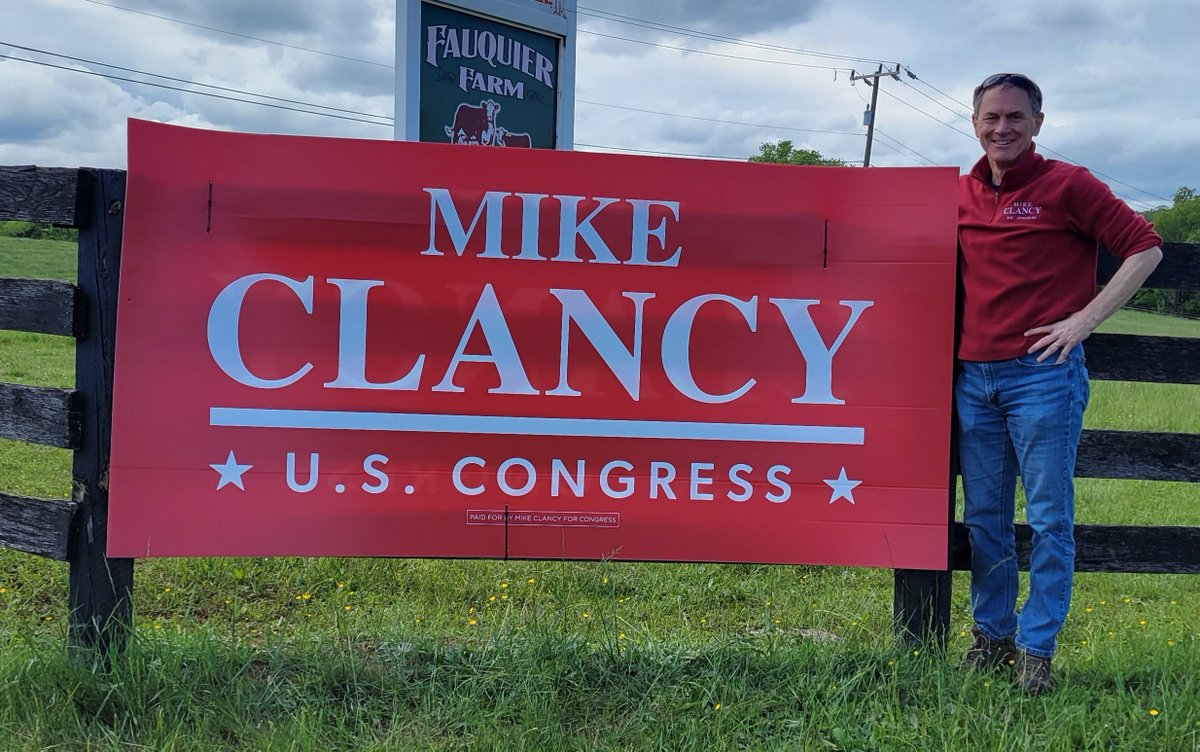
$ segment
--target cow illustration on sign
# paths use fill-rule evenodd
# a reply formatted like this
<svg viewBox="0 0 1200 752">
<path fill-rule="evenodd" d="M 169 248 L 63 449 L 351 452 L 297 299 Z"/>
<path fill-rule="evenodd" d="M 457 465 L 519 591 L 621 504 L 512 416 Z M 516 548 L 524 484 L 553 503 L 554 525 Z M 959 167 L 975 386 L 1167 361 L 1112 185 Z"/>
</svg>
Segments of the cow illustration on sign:
<svg viewBox="0 0 1200 752">
<path fill-rule="evenodd" d="M 514 133 L 497 124 L 496 119 L 501 107 L 499 103 L 489 99 L 481 101 L 478 106 L 461 103 L 457 106 L 452 124 L 443 128 L 451 143 L 507 147 L 531 148 L 531 137 L 529 133 Z"/>
</svg>

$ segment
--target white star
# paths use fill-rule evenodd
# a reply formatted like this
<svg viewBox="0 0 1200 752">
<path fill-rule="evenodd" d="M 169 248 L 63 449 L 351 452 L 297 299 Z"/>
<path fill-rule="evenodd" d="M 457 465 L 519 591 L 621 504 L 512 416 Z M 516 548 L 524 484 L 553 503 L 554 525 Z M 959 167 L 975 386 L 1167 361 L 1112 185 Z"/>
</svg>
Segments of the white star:
<svg viewBox="0 0 1200 752">
<path fill-rule="evenodd" d="M 824 479 L 823 482 L 830 486 L 833 491 L 829 504 L 831 504 L 841 498 L 848 500 L 852 505 L 856 503 L 853 497 L 853 489 L 861 484 L 862 480 L 848 480 L 845 469 L 843 465 L 840 471 L 838 479 Z"/>
<path fill-rule="evenodd" d="M 242 478 L 242 474 L 254 466 L 247 464 L 238 464 L 233 451 L 231 450 L 225 463 L 223 464 L 211 464 L 209 465 L 221 475 L 216 488 L 219 490 L 225 486 L 231 484 L 236 485 L 240 490 L 245 490 Z"/>
</svg>

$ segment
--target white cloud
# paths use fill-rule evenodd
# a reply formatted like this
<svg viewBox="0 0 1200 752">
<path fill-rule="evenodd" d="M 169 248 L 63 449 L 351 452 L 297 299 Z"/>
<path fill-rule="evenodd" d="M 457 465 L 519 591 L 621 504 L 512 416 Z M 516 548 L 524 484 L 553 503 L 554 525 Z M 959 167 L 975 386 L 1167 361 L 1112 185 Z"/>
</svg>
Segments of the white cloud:
<svg viewBox="0 0 1200 752">
<path fill-rule="evenodd" d="M 965 117 L 973 86 L 988 73 L 1016 69 L 1036 78 L 1046 93 L 1047 124 L 1038 143 L 1113 178 L 1118 193 L 1154 204 L 1183 184 L 1200 186 L 1198 137 L 1200 72 L 1190 59 L 1195 13 L 1191 0 L 1165 0 L 1150 7 L 1113 0 L 1018 0 L 999 6 L 973 3 L 794 0 L 735 3 L 714 0 L 582 3 L 579 28 L 609 35 L 579 34 L 577 98 L 585 101 L 708 119 L 702 120 L 578 103 L 575 136 L 579 144 L 748 158 L 762 141 L 784 138 L 834 157 L 861 159 L 865 141 L 861 117 L 871 89 L 861 82 L 851 86 L 847 68 L 873 72 L 876 60 L 901 62 L 920 78 L 882 81 L 872 163 L 888 166 L 934 163 L 969 166 L 980 153 Z M 268 2 L 153 0 L 28 0 L 6 10 L 1 42 L 289 100 L 390 117 L 393 107 L 393 1 L 344 0 L 333 13 L 325 0 L 272 0 Z M 11 60 L 0 60 L 0 163 L 124 166 L 124 120 L 130 116 L 244 131 L 387 138 L 390 128 L 280 109 L 309 107 L 276 100 L 270 107 L 188 94 Z M 680 28 L 789 48 L 861 58 L 856 60 L 793 54 L 673 33 Z M 81 63 L 1 46 L 0 54 L 77 67 Z M 814 67 L 760 63 L 738 58 L 766 58 Z M 112 75 L 139 78 L 135 74 L 87 65 Z M 726 56 L 679 52 L 662 46 L 687 48 Z M 645 22 L 623 24 L 613 13 Z"/>
</svg>

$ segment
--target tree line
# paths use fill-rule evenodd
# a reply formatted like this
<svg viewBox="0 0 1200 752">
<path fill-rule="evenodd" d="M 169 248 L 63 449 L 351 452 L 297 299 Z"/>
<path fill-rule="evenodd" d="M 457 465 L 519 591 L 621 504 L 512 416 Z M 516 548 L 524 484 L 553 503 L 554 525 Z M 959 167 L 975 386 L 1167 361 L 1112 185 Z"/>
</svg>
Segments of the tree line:
<svg viewBox="0 0 1200 752">
<path fill-rule="evenodd" d="M 1177 189 L 1171 206 L 1161 206 L 1142 213 L 1152 223 L 1165 242 L 1200 243 L 1200 199 L 1195 188 L 1185 186 Z M 1187 292 L 1180 290 L 1165 290 L 1143 289 L 1130 301 L 1129 307 L 1200 318 L 1200 292 Z M 748 158 L 749 162 L 828 166 L 850 166 L 842 160 L 825 157 L 815 150 L 798 148 L 789 140 L 761 143 L 759 153 Z"/>
</svg>

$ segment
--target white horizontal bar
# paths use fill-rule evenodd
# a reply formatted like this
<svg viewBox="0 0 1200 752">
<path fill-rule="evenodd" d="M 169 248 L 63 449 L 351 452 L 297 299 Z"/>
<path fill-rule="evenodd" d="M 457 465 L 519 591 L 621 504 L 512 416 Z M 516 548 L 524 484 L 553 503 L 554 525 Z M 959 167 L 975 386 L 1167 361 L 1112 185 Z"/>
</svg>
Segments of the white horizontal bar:
<svg viewBox="0 0 1200 752">
<path fill-rule="evenodd" d="M 432 414 L 214 407 L 210 409 L 210 425 L 233 427 L 351 430 L 580 437 L 631 438 L 792 443 L 860 445 L 864 444 L 864 428 L 851 426 L 819 426 L 693 422 L 679 421 Z"/>
</svg>

